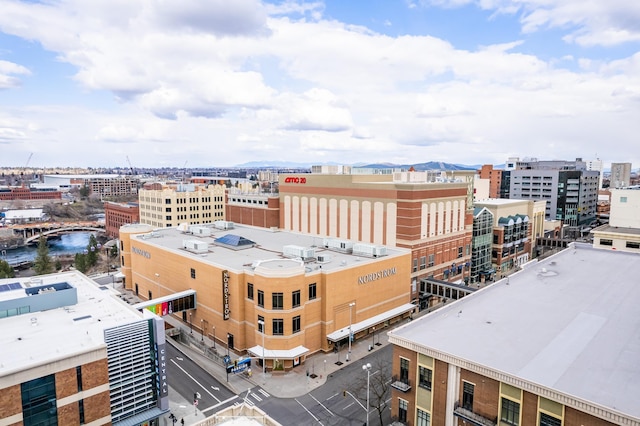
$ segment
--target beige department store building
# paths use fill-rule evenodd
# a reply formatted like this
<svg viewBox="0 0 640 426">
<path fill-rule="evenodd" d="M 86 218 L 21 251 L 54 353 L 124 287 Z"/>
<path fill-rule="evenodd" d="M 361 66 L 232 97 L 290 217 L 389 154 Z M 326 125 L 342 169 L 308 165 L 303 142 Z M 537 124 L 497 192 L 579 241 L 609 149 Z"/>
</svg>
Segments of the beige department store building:
<svg viewBox="0 0 640 426">
<path fill-rule="evenodd" d="M 345 239 L 316 237 L 299 233 L 237 225 L 230 222 L 221 221 L 214 224 L 158 229 L 139 224 L 123 226 L 120 231 L 123 272 L 125 276 L 125 287 L 133 291 L 142 299 L 167 299 L 173 294 L 195 293 L 195 308 L 170 307 L 167 313 L 178 317 L 193 328 L 193 333 L 206 336 L 223 348 L 228 344 L 235 355 L 246 354 L 258 358 L 265 357 L 267 369 L 290 369 L 303 362 L 306 356 L 315 352 L 339 349 L 346 352 L 350 328 L 356 340 L 381 332 L 391 324 L 409 316 L 416 307 L 411 302 L 410 288 L 406 284 L 411 276 L 411 251 L 407 249 L 353 242 Z"/>
</svg>

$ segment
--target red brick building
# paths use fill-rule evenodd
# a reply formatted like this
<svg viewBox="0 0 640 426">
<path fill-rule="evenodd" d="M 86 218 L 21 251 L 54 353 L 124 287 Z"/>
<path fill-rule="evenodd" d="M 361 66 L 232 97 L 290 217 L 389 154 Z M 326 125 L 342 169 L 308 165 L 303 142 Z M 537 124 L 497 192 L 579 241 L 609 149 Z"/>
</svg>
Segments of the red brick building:
<svg viewBox="0 0 640 426">
<path fill-rule="evenodd" d="M 230 194 L 227 190 L 226 197 L 226 219 L 235 223 L 268 228 L 279 227 L 280 221 L 280 200 L 277 195 L 255 194 Z"/>
<path fill-rule="evenodd" d="M 62 195 L 60 191 L 48 190 L 36 190 L 26 187 L 2 187 L 0 190 L 0 201 L 6 201 L 23 200 L 27 201 L 34 200 L 52 200 L 61 199 Z"/>
<path fill-rule="evenodd" d="M 105 233 L 111 238 L 118 238 L 120 226 L 127 224 L 139 223 L 139 207 L 138 203 L 127 203 L 105 202 L 104 206 L 105 210 Z"/>
</svg>

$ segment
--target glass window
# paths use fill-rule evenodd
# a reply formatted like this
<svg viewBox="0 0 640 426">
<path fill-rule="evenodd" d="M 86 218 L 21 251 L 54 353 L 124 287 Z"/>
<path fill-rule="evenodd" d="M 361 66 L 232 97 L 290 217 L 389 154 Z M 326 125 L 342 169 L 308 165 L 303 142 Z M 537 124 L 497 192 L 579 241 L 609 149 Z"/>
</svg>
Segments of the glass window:
<svg viewBox="0 0 640 426">
<path fill-rule="evenodd" d="M 620 203 L 627 203 L 627 197 L 622 197 L 621 195 L 620 199 Z"/>
<path fill-rule="evenodd" d="M 258 330 L 260 333 L 264 333 L 265 332 L 264 327 L 264 317 L 259 315 L 258 318 Z"/>
<path fill-rule="evenodd" d="M 257 302 L 259 307 L 264 307 L 264 293 L 262 290 L 258 290 L 257 295 L 258 299 Z"/>
<path fill-rule="evenodd" d="M 300 290 L 297 290 L 292 292 L 292 307 L 295 308 L 300 306 L 300 301 L 301 303 L 300 296 Z"/>
<path fill-rule="evenodd" d="M 520 405 L 519 403 L 506 398 L 502 398 L 501 411 L 501 421 L 507 423 L 507 424 L 516 426 L 519 425 L 519 417 Z"/>
<path fill-rule="evenodd" d="M 612 246 L 613 242 L 611 239 L 600 239 L 600 245 L 608 246 Z"/>
<path fill-rule="evenodd" d="M 434 254 L 430 254 L 429 256 L 428 267 L 433 267 L 435 264 L 434 258 Z"/>
<path fill-rule="evenodd" d="M 422 256 L 421 258 L 420 256 L 420 264 L 419 269 L 421 270 L 426 269 L 426 256 Z"/>
<path fill-rule="evenodd" d="M 420 366 L 419 369 L 419 386 L 424 388 L 428 390 L 431 390 L 432 382 L 432 370 L 428 368 Z"/>
<path fill-rule="evenodd" d="M 539 425 L 542 426 L 561 426 L 562 424 L 562 420 L 544 413 L 540 413 L 540 421 Z"/>
<path fill-rule="evenodd" d="M 406 422 L 407 420 L 407 412 L 408 404 L 407 400 L 399 399 L 399 405 L 398 420 L 402 422 Z"/>
<path fill-rule="evenodd" d="M 316 299 L 316 283 L 311 283 L 313 284 L 309 284 L 309 300 L 313 300 Z"/>
<path fill-rule="evenodd" d="M 636 242 L 628 241 L 626 243 L 626 248 L 639 249 L 640 249 L 640 242 Z"/>
<path fill-rule="evenodd" d="M 274 292 L 273 294 L 272 292 L 272 309 L 275 310 L 282 310 L 283 308 L 283 293 L 278 292 Z"/>
<path fill-rule="evenodd" d="M 196 270 L 193 268 L 190 269 L 191 278 L 194 279 L 196 278 Z"/>
<path fill-rule="evenodd" d="M 274 319 L 272 320 L 273 330 L 273 335 L 283 335 L 284 333 L 284 325 L 283 319 Z"/>
<path fill-rule="evenodd" d="M 253 284 L 251 283 L 247 283 L 247 295 L 248 299 L 253 300 L 254 298 L 254 291 Z"/>
<path fill-rule="evenodd" d="M 26 382 L 21 385 L 22 406 L 23 418 L 23 425 L 28 426 L 34 425 L 43 426 L 57 426 L 57 410 L 55 384 L 55 376 L 53 374 Z"/>
<path fill-rule="evenodd" d="M 400 380 L 405 383 L 409 382 L 408 381 L 409 373 L 409 360 L 405 358 L 400 358 Z"/>
<path fill-rule="evenodd" d="M 430 414 L 418 408 L 417 413 L 417 421 L 416 426 L 430 426 Z"/>
<path fill-rule="evenodd" d="M 418 269 L 418 260 L 419 259 L 415 258 L 413 260 L 413 265 L 412 272 L 416 272 Z"/>
<path fill-rule="evenodd" d="M 471 383 L 467 382 L 463 382 L 463 398 L 462 402 L 463 408 L 468 410 L 473 411 L 473 406 L 474 388 L 475 386 Z"/>
<path fill-rule="evenodd" d="M 301 317 L 299 316 L 295 316 L 297 317 L 293 317 L 292 322 L 292 331 L 293 333 L 297 333 L 300 331 L 301 323 Z"/>
</svg>

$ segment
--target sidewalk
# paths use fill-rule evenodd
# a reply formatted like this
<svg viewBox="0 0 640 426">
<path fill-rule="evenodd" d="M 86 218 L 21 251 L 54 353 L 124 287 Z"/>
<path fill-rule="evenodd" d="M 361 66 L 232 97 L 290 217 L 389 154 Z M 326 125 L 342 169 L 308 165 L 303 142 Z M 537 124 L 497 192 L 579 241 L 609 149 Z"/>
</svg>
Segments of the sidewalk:
<svg viewBox="0 0 640 426">
<path fill-rule="evenodd" d="M 202 336 L 194 330 L 192 337 L 193 344 L 188 345 L 177 342 L 168 336 L 167 341 L 195 361 L 213 376 L 233 392 L 239 395 L 256 386 L 263 388 L 269 394 L 279 398 L 292 398 L 301 396 L 323 385 L 326 381 L 328 376 L 352 363 L 356 363 L 365 356 L 375 352 L 388 344 L 388 337 L 386 333 L 390 328 L 375 333 L 375 346 L 372 337 L 352 343 L 351 347 L 350 362 L 345 361 L 348 347 L 344 346 L 339 353 L 317 353 L 307 357 L 304 363 L 287 372 L 263 373 L 256 364 L 252 362 L 252 376 L 250 377 L 243 373 L 234 374 L 230 373 L 227 380 L 227 374 L 224 365 L 204 355 L 203 345 L 209 354 L 214 352 L 213 343 L 206 335 L 202 346 Z M 175 328 L 179 328 L 189 336 L 190 326 L 171 316 L 164 316 L 165 322 Z M 218 344 L 215 351 L 220 357 L 226 355 L 226 348 Z M 231 359 L 240 356 L 231 351 Z M 368 351 L 370 346 L 374 347 L 373 351 Z M 336 365 L 339 360 L 342 365 Z"/>
</svg>

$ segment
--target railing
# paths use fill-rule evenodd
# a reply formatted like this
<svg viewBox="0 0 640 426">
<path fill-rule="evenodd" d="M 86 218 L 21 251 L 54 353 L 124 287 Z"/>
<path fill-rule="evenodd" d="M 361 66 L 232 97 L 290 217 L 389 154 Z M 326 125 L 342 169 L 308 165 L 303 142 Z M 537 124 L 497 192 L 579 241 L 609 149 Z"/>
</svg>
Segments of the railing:
<svg viewBox="0 0 640 426">
<path fill-rule="evenodd" d="M 411 389 L 411 385 L 410 380 L 409 380 L 405 378 L 400 378 L 397 376 L 393 376 L 391 383 L 391 387 L 392 387 L 403 392 L 407 392 Z"/>
<path fill-rule="evenodd" d="M 497 418 L 493 419 L 489 419 L 482 416 L 472 411 L 462 407 L 459 402 L 456 402 L 454 406 L 454 415 L 460 417 L 466 421 L 478 426 L 497 426 Z"/>
</svg>

